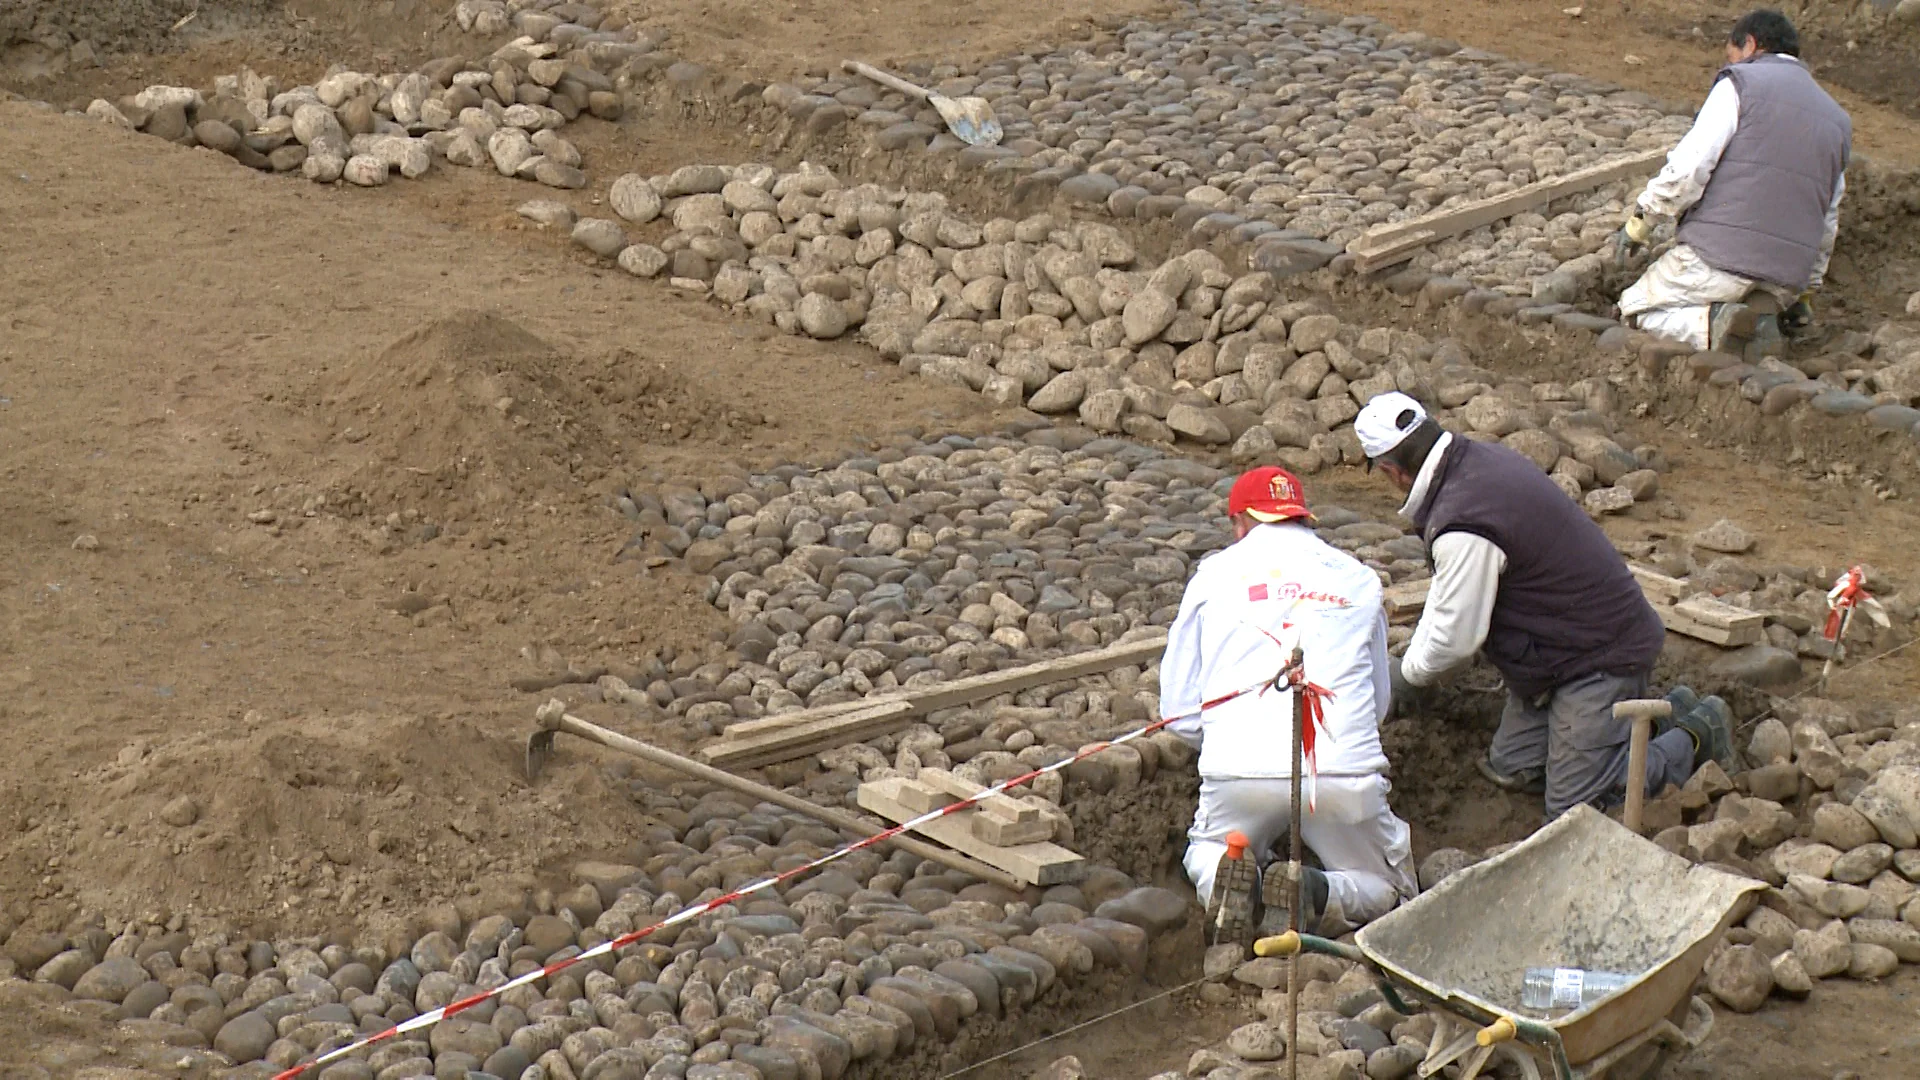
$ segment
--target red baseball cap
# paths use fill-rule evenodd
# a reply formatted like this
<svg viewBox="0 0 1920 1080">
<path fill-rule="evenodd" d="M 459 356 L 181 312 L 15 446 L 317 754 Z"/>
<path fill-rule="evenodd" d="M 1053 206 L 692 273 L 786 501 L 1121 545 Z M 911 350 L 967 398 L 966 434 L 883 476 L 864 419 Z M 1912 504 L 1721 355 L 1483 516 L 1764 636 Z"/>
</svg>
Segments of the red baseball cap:
<svg viewBox="0 0 1920 1080">
<path fill-rule="evenodd" d="M 1297 519 L 1313 520 L 1313 516 L 1307 509 L 1303 487 L 1299 479 L 1287 470 L 1274 466 L 1264 466 L 1247 471 L 1237 479 L 1230 490 L 1228 506 L 1230 516 L 1246 512 L 1258 521 L 1272 523 Z"/>
</svg>

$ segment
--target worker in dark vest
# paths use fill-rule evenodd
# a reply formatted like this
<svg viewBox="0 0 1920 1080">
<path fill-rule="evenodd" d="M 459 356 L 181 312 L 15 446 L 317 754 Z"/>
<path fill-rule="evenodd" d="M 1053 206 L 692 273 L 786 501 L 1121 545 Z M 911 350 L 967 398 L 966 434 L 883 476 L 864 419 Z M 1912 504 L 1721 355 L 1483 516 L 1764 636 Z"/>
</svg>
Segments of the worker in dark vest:
<svg viewBox="0 0 1920 1080">
<path fill-rule="evenodd" d="M 1412 397 L 1394 391 L 1372 398 L 1356 418 L 1355 429 L 1366 457 L 1408 495 L 1401 513 L 1416 523 L 1434 571 L 1424 612 L 1403 655 L 1390 663 L 1390 684 L 1401 705 L 1481 653 L 1503 675 L 1509 698 L 1481 772 L 1504 789 L 1543 793 L 1549 819 L 1583 802 L 1603 809 L 1624 799 L 1631 726 L 1613 719 L 1614 703 L 1646 697 L 1666 631 L 1619 554 L 1596 524 L 1531 460 L 1500 444 L 1477 442 L 1445 432 Z M 1647 788 L 1651 796 L 1687 780 L 1701 764 L 1731 758 L 1730 714 L 1724 702 L 1677 688 L 1675 718 L 1663 724 L 1648 749 Z"/>
<path fill-rule="evenodd" d="M 1817 84 L 1799 57 L 1799 35 L 1780 12 L 1760 9 L 1743 17 L 1733 27 L 1726 50 L 1727 60 L 1690 131 L 1670 153 L 1663 171 L 1648 184 L 1620 235 L 1621 251 L 1634 250 L 1652 242 L 1655 219 L 1677 219 L 1676 241 L 1620 299 L 1620 314 L 1640 329 L 1697 348 L 1739 353 L 1757 336 L 1777 337 L 1776 328 L 1797 329 L 1811 321 L 1810 294 L 1822 285 L 1834 244 L 1851 145 L 1851 124 L 1847 113 Z M 1781 312 L 1772 326 L 1756 307 Z"/>
</svg>

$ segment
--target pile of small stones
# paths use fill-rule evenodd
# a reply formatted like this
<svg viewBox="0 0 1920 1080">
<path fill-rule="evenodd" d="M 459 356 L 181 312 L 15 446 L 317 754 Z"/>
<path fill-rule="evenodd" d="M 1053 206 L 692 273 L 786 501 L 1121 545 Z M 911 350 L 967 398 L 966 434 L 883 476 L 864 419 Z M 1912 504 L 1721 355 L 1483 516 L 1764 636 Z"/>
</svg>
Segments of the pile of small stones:
<svg viewBox="0 0 1920 1080">
<path fill-rule="evenodd" d="M 1314 241 L 1304 249 L 1337 251 L 1363 231 L 1577 170 L 1629 152 L 1671 144 L 1687 129 L 1688 117 L 1667 114 L 1643 95 L 1513 62 L 1359 16 L 1343 18 L 1298 5 L 1205 0 L 1173 23 L 1133 23 L 1092 47 L 1010 57 L 966 73 L 948 64 L 925 73 L 937 92 L 987 98 L 1007 133 L 999 147 L 969 148 L 947 133 L 935 111 L 896 92 L 838 73 L 766 86 L 763 103 L 812 135 L 850 124 L 869 131 L 880 149 L 949 152 L 1129 220 L 1170 219 L 1201 242 L 1230 232 L 1240 240 Z M 1630 191 L 1618 184 L 1565 201 L 1551 216 L 1533 213 L 1441 243 L 1415 260 L 1421 270 L 1531 295 L 1533 279 L 1558 272 L 1578 283 L 1598 279 L 1598 253 L 1622 221 Z M 471 0 L 461 5 L 462 25 L 481 33 L 503 33 L 508 25 L 534 38 L 563 12 L 578 22 L 588 6 Z M 547 33 L 577 31 L 561 22 Z"/>
<path fill-rule="evenodd" d="M 627 27 L 571 35 L 517 38 L 480 60 L 451 57 L 434 60 L 414 73 L 378 75 L 336 68 L 315 84 L 281 90 L 277 80 L 245 69 L 238 75 L 217 77 L 211 92 L 179 86 L 154 86 L 115 102 L 96 98 L 85 115 L 184 145 L 200 145 L 229 155 L 248 167 L 282 173 L 298 171 L 314 182 L 379 186 L 394 172 L 411 179 L 425 175 L 435 159 L 466 167 L 492 166 L 502 174 L 565 189 L 585 187 L 581 153 L 557 131 L 583 114 L 617 121 L 625 104 L 609 74 L 652 48 Z"/>
<path fill-rule="evenodd" d="M 1115 869 L 1096 869 L 1078 884 L 1018 892 L 980 883 L 904 853 L 862 851 L 779 891 L 765 893 L 488 1003 L 317 1074 L 330 1080 L 425 1076 L 512 1080 L 792 1080 L 839 1077 L 853 1065 L 906 1057 L 953 1041 L 971 1016 L 992 1021 L 1063 996 L 1055 987 L 1141 975 L 1154 940 L 1184 924 L 1191 898 L 1136 884 Z M 232 1076 L 263 1076 L 558 960 L 841 846 L 847 839 L 803 816 L 722 793 L 676 796 L 647 788 L 655 820 L 622 863 L 579 863 L 576 888 L 557 897 L 545 892 L 520 909 L 466 919 L 449 906 L 428 913 L 421 933 L 355 946 L 323 940 L 247 941 L 135 923 L 111 931 L 98 918 L 57 932 L 7 928 L 0 978 L 35 979 L 46 999 L 84 1003 L 143 1043 L 163 1046 L 164 1071 L 254 1063 Z"/>
<path fill-rule="evenodd" d="M 1623 554 L 1649 568 L 1682 581 L 1691 595 L 1712 597 L 1722 603 L 1764 615 L 1764 643 L 1724 653 L 1712 666 L 1713 673 L 1753 685 L 1780 686 L 1794 683 L 1801 675 L 1800 657 L 1823 660 L 1835 655 L 1835 647 L 1823 634 L 1828 611 L 1827 591 L 1841 568 L 1789 565 L 1757 557 L 1758 537 L 1730 520 L 1722 519 L 1706 527 L 1653 540 L 1620 543 Z M 1882 629 L 1866 617 L 1856 618 L 1849 628 L 1845 645 L 1857 656 L 1887 646 L 1897 628 L 1909 628 L 1918 614 L 1914 594 L 1873 567 L 1865 567 L 1871 591 L 1879 594 L 1892 626 Z"/>
<path fill-rule="evenodd" d="M 1920 437 L 1920 362 L 1920 326 L 1912 318 L 1885 322 L 1872 333 L 1846 332 L 1836 335 L 1821 353 L 1792 359 L 1766 358 L 1753 362 L 1719 352 L 1672 356 L 1668 361 L 1669 378 L 1678 381 L 1703 381 L 1712 386 L 1726 388 L 1768 416 L 1788 415 L 1797 410 L 1835 417 L 1858 417 L 1873 429 Z"/>
<path fill-rule="evenodd" d="M 948 210 L 943 195 L 842 184 L 829 170 L 807 167 L 785 174 L 763 165 L 696 165 L 662 176 L 622 175 L 610 187 L 606 202 L 625 222 L 643 226 L 665 217 L 674 227 L 659 245 L 633 241 L 621 219 L 579 218 L 564 204 L 540 199 L 519 208 L 531 220 L 570 230 L 574 243 L 643 277 L 662 276 L 792 332 L 830 339 L 851 331 L 909 370 L 1045 414 L 1074 416 L 1096 432 L 1227 447 L 1238 461 L 1275 460 L 1303 474 L 1362 458 L 1350 423 L 1370 396 L 1397 389 L 1415 395 L 1472 436 L 1505 440 L 1548 470 L 1594 513 L 1616 512 L 1655 495 L 1663 462 L 1650 446 L 1629 452 L 1615 441 L 1617 394 L 1605 380 L 1529 385 L 1478 368 L 1457 341 L 1430 341 L 1413 332 L 1345 324 L 1317 299 L 1288 301 L 1264 271 L 1232 276 L 1218 257 L 1199 248 L 1149 268 L 1122 234 L 1107 223 L 1061 221 L 1048 214 L 975 223 Z"/>
<path fill-rule="evenodd" d="M 1298 5 L 1206 0 L 1172 24 L 1132 23 L 1095 54 L 1080 50 L 1012 57 L 964 75 L 949 67 L 931 71 L 940 92 L 987 97 L 1007 130 L 1003 153 L 1058 183 L 1067 197 L 1104 204 L 1119 217 L 1169 218 L 1186 226 L 1211 216 L 1214 234 L 1255 222 L 1343 247 L 1367 228 L 1413 217 L 1678 140 L 1690 118 L 1666 114 L 1643 95 L 1532 67 L 1356 16 L 1344 18 Z M 1599 251 L 1623 217 L 1626 188 L 1619 185 L 1583 196 L 1561 213 L 1521 215 L 1504 227 L 1445 241 L 1421 258 L 1424 269 L 1520 291 L 1529 280 Z M 936 121 L 894 96 L 837 76 L 768 89 L 767 100 L 791 111 L 805 98 L 861 111 L 856 122 L 878 126 L 885 142 L 921 141 L 941 150 Z"/>
<path fill-rule="evenodd" d="M 1689 122 L 1640 95 L 1470 50 L 1358 16 L 1341 18 L 1295 6 L 1213 0 L 1176 24 L 1133 24 L 1093 48 L 1014 57 L 965 74 L 948 65 L 926 73 L 943 93 L 985 95 L 999 112 L 1008 136 L 999 147 L 963 147 L 924 104 L 838 74 L 767 86 L 762 95 L 766 113 L 814 136 L 852 123 L 880 149 L 952 152 L 965 164 L 1018 176 L 1016 196 L 1040 186 L 1125 221 L 1171 219 L 1199 247 L 1223 237 L 1249 246 L 1250 266 L 1282 278 L 1341 262 L 1343 246 L 1367 227 L 1402 220 L 1677 139 Z M 1396 291 L 1520 321 L 1603 335 L 1602 346 L 1649 348 L 1678 380 L 1715 378 L 1773 416 L 1797 407 L 1826 416 L 1858 416 L 1872 429 L 1920 435 L 1920 376 L 1902 324 L 1844 338 L 1820 355 L 1796 362 L 1682 354 L 1578 306 L 1601 281 L 1606 246 L 1634 191 L 1618 182 L 1432 245 L 1387 282 Z M 496 31 L 508 20 L 535 42 L 543 32 L 565 41 L 588 31 L 595 17 L 585 5 L 489 3 L 475 31 Z M 697 83 L 703 70 L 656 55 L 644 74 L 663 70 L 675 85 Z M 628 262 L 648 277 L 670 270 L 661 250 L 645 244 Z M 815 303 L 809 332 L 830 334 L 842 320 Z M 1106 314 L 1056 292 L 1041 308 L 1086 307 L 1090 322 Z M 710 282 L 723 297 L 753 286 L 739 274 Z M 589 228 L 598 247 L 623 243 L 597 222 Z M 983 390 L 992 375 L 972 366 L 963 379 Z M 854 304 L 844 321 L 857 326 L 868 312 Z M 978 309 L 993 285 L 976 285 L 972 299 Z M 1013 386 L 1002 379 L 990 392 L 1011 399 Z M 1218 438 L 1219 427 L 1202 423 L 1200 435 L 1187 437 Z M 1164 437 L 1148 415 L 1134 425 Z M 585 22 L 548 24 L 562 14 Z M 1173 340 L 1191 330 L 1174 324 Z"/>
</svg>

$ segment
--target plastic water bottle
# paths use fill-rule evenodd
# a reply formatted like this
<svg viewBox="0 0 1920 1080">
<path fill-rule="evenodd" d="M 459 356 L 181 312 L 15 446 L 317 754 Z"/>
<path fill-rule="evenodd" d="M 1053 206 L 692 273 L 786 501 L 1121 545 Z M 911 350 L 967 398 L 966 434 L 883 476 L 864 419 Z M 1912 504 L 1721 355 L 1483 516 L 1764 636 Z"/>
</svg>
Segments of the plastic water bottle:
<svg viewBox="0 0 1920 1080">
<path fill-rule="evenodd" d="M 1576 1010 L 1591 1004 L 1627 986 L 1633 979 L 1632 975 L 1602 971 L 1591 971 L 1575 968 L 1542 968 L 1528 968 L 1524 976 L 1521 1004 L 1524 1008 L 1543 1011 Z"/>
</svg>

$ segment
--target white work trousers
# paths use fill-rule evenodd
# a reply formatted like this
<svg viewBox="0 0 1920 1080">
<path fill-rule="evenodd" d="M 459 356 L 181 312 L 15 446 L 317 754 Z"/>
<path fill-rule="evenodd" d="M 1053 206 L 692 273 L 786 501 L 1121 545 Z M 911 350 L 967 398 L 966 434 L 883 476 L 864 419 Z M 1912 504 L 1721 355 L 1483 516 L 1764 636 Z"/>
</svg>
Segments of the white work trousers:
<svg viewBox="0 0 1920 1080">
<path fill-rule="evenodd" d="M 1409 826 L 1392 812 L 1387 799 L 1392 784 L 1378 774 L 1353 777 L 1318 777 L 1314 808 L 1302 822 L 1303 844 L 1317 856 L 1329 879 L 1329 915 L 1353 928 L 1377 918 L 1418 893 L 1418 884 L 1412 865 Z M 1275 842 L 1290 835 L 1291 778 L 1203 779 L 1183 866 L 1203 906 L 1209 901 L 1218 864 L 1226 849 L 1226 836 L 1235 830 L 1247 835 L 1252 852 L 1265 864 Z"/>
<path fill-rule="evenodd" d="M 1713 303 L 1742 301 L 1756 287 L 1776 295 L 1784 307 L 1798 297 L 1776 286 L 1712 268 L 1687 244 L 1676 244 L 1651 265 L 1647 271 L 1622 294 L 1619 305 L 1622 318 L 1654 335 L 1704 351 L 1710 347 L 1710 311 Z"/>
</svg>

